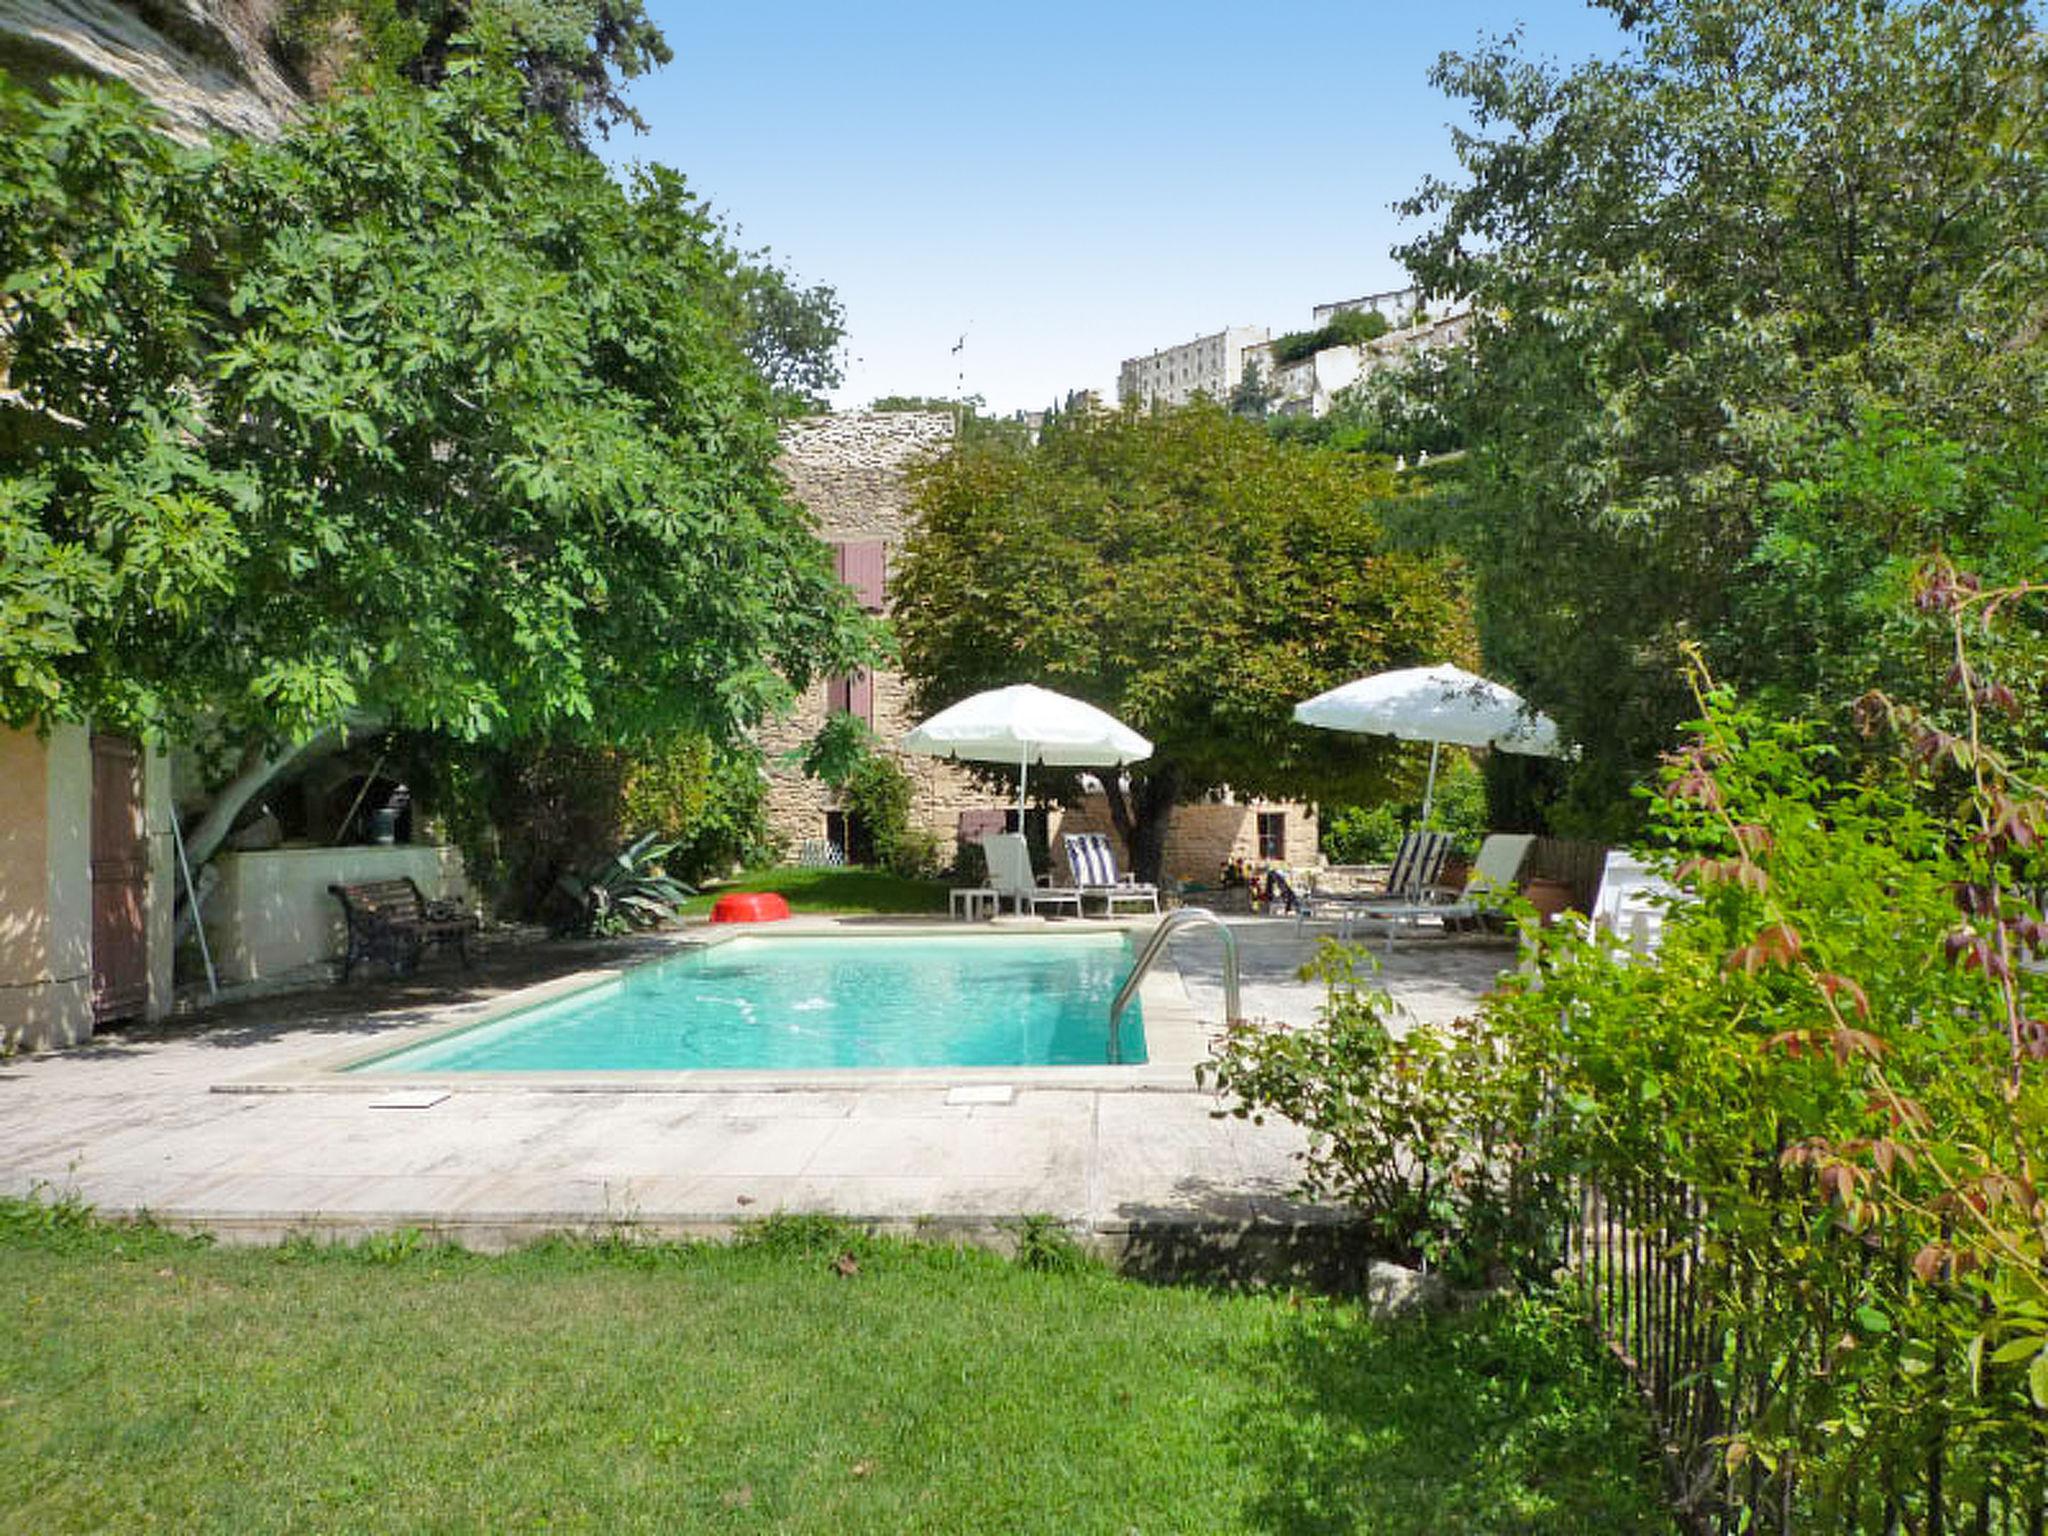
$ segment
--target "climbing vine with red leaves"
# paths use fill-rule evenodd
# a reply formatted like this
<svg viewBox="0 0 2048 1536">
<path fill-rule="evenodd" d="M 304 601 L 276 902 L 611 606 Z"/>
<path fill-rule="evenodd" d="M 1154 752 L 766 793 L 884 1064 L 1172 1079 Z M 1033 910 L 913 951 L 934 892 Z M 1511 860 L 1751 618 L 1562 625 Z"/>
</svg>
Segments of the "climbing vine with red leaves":
<svg viewBox="0 0 2048 1536">
<path fill-rule="evenodd" d="M 1700 1202 L 1699 1286 L 1716 1329 L 1705 1368 L 1725 1374 L 1738 1355 L 1769 1377 L 1745 1418 L 1721 1429 L 1730 1466 L 1752 1455 L 1789 1474 L 1805 1511 L 1873 1530 L 1913 1512 L 1887 1468 L 1944 1466 L 1947 1498 L 1995 1500 L 2017 1485 L 2037 1490 L 2048 1455 L 2048 924 L 2048 798 L 2039 768 L 2048 702 L 2026 624 L 2017 645 L 2001 633 L 2048 585 L 1988 586 L 1938 561 L 1925 569 L 1915 602 L 1949 659 L 1943 685 L 1918 703 L 1869 693 L 1851 709 L 1856 736 L 1773 717 L 1717 688 L 1697 656 L 1693 676 L 1703 718 L 1669 764 L 1652 816 L 1683 899 L 1674 904 L 1655 955 L 1632 955 L 1609 937 L 1572 931 L 1541 936 L 1536 963 L 1489 1002 L 1485 1022 L 1511 1077 L 1549 1084 L 1544 1116 L 1525 1136 L 1526 1156 L 1596 1184 L 1680 1187 Z"/>
</svg>

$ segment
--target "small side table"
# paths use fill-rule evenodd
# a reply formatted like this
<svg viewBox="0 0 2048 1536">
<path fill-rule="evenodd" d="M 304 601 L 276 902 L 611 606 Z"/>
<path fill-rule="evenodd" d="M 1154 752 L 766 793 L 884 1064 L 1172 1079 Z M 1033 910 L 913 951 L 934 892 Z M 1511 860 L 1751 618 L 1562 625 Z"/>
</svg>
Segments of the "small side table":
<svg viewBox="0 0 2048 1536">
<path fill-rule="evenodd" d="M 952 920 L 977 921 L 984 917 L 993 918 L 999 911 L 999 892 L 991 887 L 977 888 L 955 888 L 948 893 Z"/>
</svg>

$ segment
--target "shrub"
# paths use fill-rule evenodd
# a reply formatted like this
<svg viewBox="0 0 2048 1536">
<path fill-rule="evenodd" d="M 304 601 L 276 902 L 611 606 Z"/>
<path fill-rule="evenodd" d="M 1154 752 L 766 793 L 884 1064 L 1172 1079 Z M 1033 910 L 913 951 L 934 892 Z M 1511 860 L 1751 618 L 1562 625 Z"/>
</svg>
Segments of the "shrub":
<svg viewBox="0 0 2048 1536">
<path fill-rule="evenodd" d="M 1501 1252 L 1526 1274 L 1548 1263 L 1556 1192 L 1584 1180 L 1608 1192 L 1663 1191 L 1682 1197 L 1701 1362 L 1728 1418 L 1701 1453 L 1709 1482 L 1751 1460 L 1801 1522 L 1844 1529 L 1917 1526 L 1925 1512 L 1897 1487 L 1940 1462 L 1961 1506 L 1996 1488 L 2035 1488 L 2048 1398 L 2048 1208 L 2042 1194 L 2042 1127 L 2048 1119 L 2048 929 L 2039 898 L 2048 867 L 2037 635 L 2029 630 L 2001 651 L 1990 621 L 2041 587 L 1991 590 L 1935 565 L 1918 593 L 1931 651 L 1948 657 L 1948 693 L 1919 708 L 1869 694 L 1851 711 L 1870 749 L 1852 762 L 1820 722 L 1774 719 L 1694 674 L 1702 716 L 1650 803 L 1665 868 L 1689 890 L 1649 958 L 1574 926 L 1524 931 L 1531 950 L 1469 1028 L 1391 1038 L 1382 1002 L 1335 985 L 1324 1032 L 1232 1032 L 1208 1074 L 1249 1113 L 1280 1111 L 1310 1132 L 1310 1183 L 1360 1203 L 1386 1241 L 1473 1267 Z M 1984 715 L 2013 715 L 2012 756 L 1993 748 Z"/>
<path fill-rule="evenodd" d="M 1276 364 L 1285 364 L 1303 360 L 1323 350 L 1335 347 L 1360 345 L 1389 333 L 1392 328 L 1387 319 L 1376 310 L 1341 312 L 1323 327 L 1310 331 L 1286 333 L 1269 344 Z"/>
<path fill-rule="evenodd" d="M 985 851 L 979 842 L 956 842 L 955 857 L 951 872 L 952 883 L 966 887 L 980 887 L 987 884 L 988 872 Z"/>
<path fill-rule="evenodd" d="M 761 862 L 765 853 L 764 783 L 759 756 L 751 750 L 716 746 L 704 737 L 683 734 L 660 746 L 626 756 L 616 819 L 621 826 L 654 829 L 671 847 L 664 866 L 675 876 L 689 883 L 729 872 L 735 865 Z"/>
<path fill-rule="evenodd" d="M 1351 1204 L 1363 1215 L 1386 1253 L 1402 1262 L 1441 1270 L 1460 1282 L 1479 1281 L 1508 1268 L 1540 1273 L 1551 1264 L 1559 1213 L 1543 1184 L 1512 1151 L 1518 1096 L 1483 1032 L 1468 1019 L 1443 1028 L 1418 1026 L 1398 1035 L 1388 1026 L 1394 1005 L 1388 994 L 1358 981 L 1352 952 L 1329 942 L 1309 972 L 1329 982 L 1330 994 L 1315 1028 L 1296 1029 L 1247 1020 L 1231 1023 L 1199 1078 L 1236 1102 L 1219 1113 L 1260 1122 L 1272 1112 L 1307 1129 L 1311 1141 L 1302 1159 L 1309 1193 Z"/>
<path fill-rule="evenodd" d="M 681 903 L 693 892 L 662 873 L 662 865 L 673 849 L 649 833 L 583 871 L 562 875 L 556 886 L 566 914 L 559 927 L 588 935 L 613 936 L 632 930 L 659 926 L 677 919 Z"/>
<path fill-rule="evenodd" d="M 640 748 L 614 748 L 543 739 L 504 745 L 469 745 L 426 733 L 400 738 L 399 757 L 422 805 L 444 819 L 474 883 L 487 894 L 493 908 L 511 917 L 562 919 L 551 907 L 563 877 L 582 878 L 634 835 L 649 831 L 666 849 L 662 870 L 688 883 L 762 857 L 766 836 L 759 757 L 684 733 Z"/>
<path fill-rule="evenodd" d="M 885 852 L 878 848 L 877 855 L 890 872 L 907 879 L 925 880 L 937 877 L 941 869 L 941 841 L 935 834 L 918 827 L 906 827 L 896 837 Z"/>
<path fill-rule="evenodd" d="M 909 777 L 892 758 L 873 753 L 861 761 L 841 787 L 842 804 L 849 815 L 857 818 L 867 829 L 877 864 L 893 868 L 898 859 L 911 851 L 909 814 L 913 791 Z M 935 867 L 935 845 L 925 852 Z"/>
<path fill-rule="evenodd" d="M 1405 830 L 1420 824 L 1421 800 L 1387 801 L 1368 807 L 1333 807 L 1326 810 L 1321 821 L 1321 851 L 1335 864 L 1387 863 L 1393 858 Z M 1485 779 L 1461 751 L 1441 761 L 1432 820 L 1433 827 L 1452 833 L 1457 850 L 1468 857 L 1474 855 L 1490 826 Z"/>
</svg>

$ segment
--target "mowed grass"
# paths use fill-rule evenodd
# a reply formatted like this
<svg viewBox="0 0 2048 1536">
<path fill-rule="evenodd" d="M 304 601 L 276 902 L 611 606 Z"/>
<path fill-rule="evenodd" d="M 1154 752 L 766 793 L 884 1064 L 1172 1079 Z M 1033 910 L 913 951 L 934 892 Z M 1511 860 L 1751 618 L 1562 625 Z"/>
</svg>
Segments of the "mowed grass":
<svg viewBox="0 0 2048 1536">
<path fill-rule="evenodd" d="M 75 1211 L 0 1201 L 0 1486 L 0 1527 L 10 1530 L 984 1532 L 1664 1532 L 1642 1424 L 1577 1329 L 1527 1305 L 1417 1325 L 1375 1328 L 1349 1303 L 1146 1287 L 1091 1268 L 1037 1271 L 982 1252 L 853 1237 L 816 1223 L 781 1223 L 732 1248 L 558 1243 L 492 1259 L 390 1238 L 362 1246 L 224 1250 L 144 1229 L 103 1227 Z"/>
<path fill-rule="evenodd" d="M 856 867 L 818 868 L 781 867 L 752 871 L 688 900 L 683 909 L 686 915 L 707 915 L 717 896 L 732 892 L 771 891 L 784 895 L 793 912 L 817 914 L 874 915 L 945 913 L 948 909 L 948 886 L 942 881 L 908 879 L 885 870 Z"/>
</svg>

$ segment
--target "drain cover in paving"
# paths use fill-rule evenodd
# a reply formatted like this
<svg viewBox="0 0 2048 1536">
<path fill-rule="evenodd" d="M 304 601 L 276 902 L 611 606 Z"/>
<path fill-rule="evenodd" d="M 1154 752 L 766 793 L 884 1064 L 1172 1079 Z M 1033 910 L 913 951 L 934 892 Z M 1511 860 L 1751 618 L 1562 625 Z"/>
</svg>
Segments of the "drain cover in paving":
<svg viewBox="0 0 2048 1536">
<path fill-rule="evenodd" d="M 392 1094 L 372 1101 L 368 1107 L 375 1109 L 430 1109 L 451 1097 L 448 1091 L 421 1090 Z"/>
<path fill-rule="evenodd" d="M 1015 1101 L 1016 1089 L 1009 1085 L 976 1085 L 956 1087 L 948 1091 L 945 1101 L 948 1106 L 973 1105 L 1009 1105 Z"/>
</svg>

